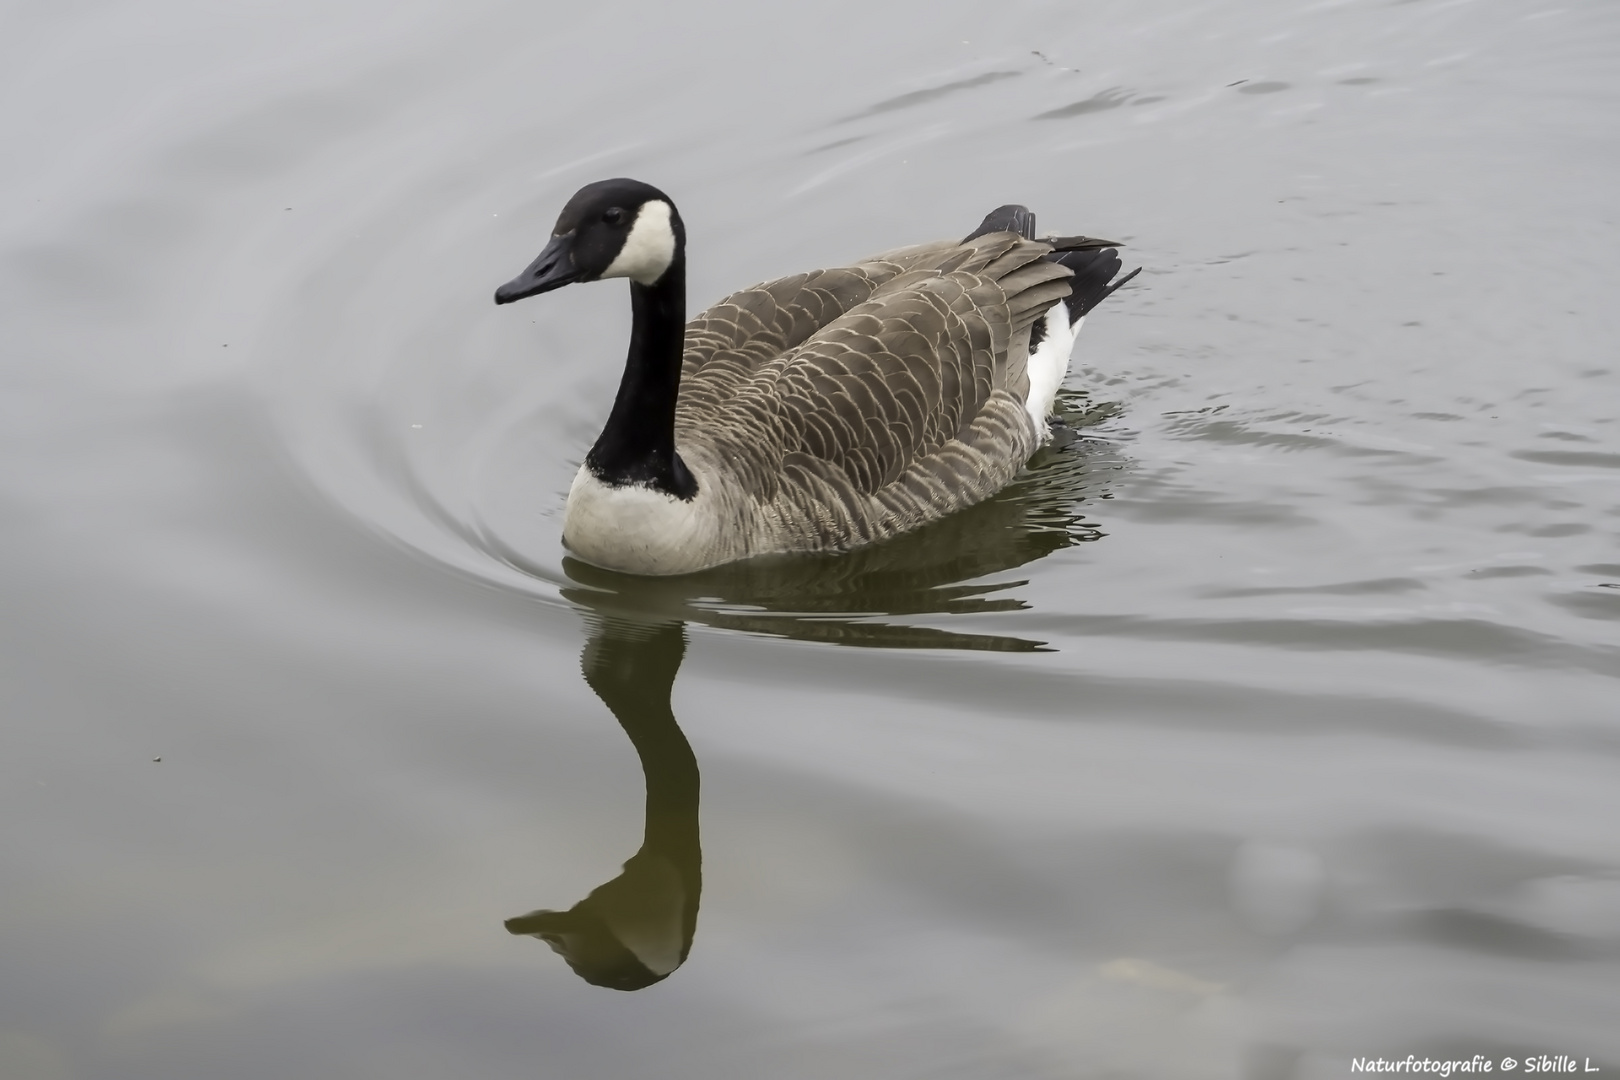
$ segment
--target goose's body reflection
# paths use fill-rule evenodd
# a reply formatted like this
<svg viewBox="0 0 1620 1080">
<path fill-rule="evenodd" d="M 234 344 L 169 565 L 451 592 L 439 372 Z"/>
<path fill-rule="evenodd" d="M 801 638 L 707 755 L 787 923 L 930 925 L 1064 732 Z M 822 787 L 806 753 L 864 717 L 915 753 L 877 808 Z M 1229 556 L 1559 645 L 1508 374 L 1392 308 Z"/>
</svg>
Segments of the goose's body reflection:
<svg viewBox="0 0 1620 1080">
<path fill-rule="evenodd" d="M 990 499 L 912 534 L 845 554 L 759 559 L 682 577 L 636 578 L 565 559 L 565 568 L 575 584 L 562 594 L 585 609 L 591 630 L 581 658 L 585 679 L 625 729 L 640 758 L 647 783 L 645 841 L 620 874 L 567 911 L 541 910 L 507 921 L 509 932 L 544 939 L 587 982 L 620 990 L 637 990 L 664 979 L 683 963 L 693 943 L 701 886 L 698 814 L 699 774 L 695 758 L 671 711 L 671 689 L 685 650 L 685 623 L 864 647 L 1016 651 L 1041 649 L 1040 641 L 919 626 L 885 617 L 1011 611 L 1026 606 L 1020 599 L 995 595 L 1023 582 L 982 580 L 1104 534 L 1078 514 L 1075 506 L 1104 487 L 1119 466 L 1105 444 L 1091 443 L 1089 454 L 1080 454 L 1078 429 L 1113 415 L 1108 407 L 1085 410 L 1083 394 L 1061 394 L 1065 424 L 1014 483 Z"/>
<path fill-rule="evenodd" d="M 541 910 L 506 921 L 510 933 L 535 936 L 550 945 L 587 982 L 619 990 L 638 990 L 663 979 L 685 962 L 693 940 L 701 889 L 701 860 L 698 817 L 699 774 L 695 757 L 671 710 L 671 690 L 684 653 L 684 627 L 678 622 L 647 626 L 608 617 L 597 618 L 581 659 L 586 681 L 618 719 L 640 757 L 646 784 L 644 845 L 624 865 L 623 872 L 565 912 Z"/>
</svg>

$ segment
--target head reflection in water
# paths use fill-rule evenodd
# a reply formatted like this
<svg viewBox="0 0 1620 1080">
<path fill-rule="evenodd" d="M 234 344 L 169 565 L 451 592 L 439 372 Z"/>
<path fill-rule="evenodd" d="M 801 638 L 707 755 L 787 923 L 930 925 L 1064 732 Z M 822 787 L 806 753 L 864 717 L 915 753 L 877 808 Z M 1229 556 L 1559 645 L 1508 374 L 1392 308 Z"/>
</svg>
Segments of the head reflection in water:
<svg viewBox="0 0 1620 1080">
<path fill-rule="evenodd" d="M 670 704 L 672 686 L 684 653 L 684 631 L 679 622 L 650 626 L 599 617 L 581 656 L 585 679 L 621 724 L 640 758 L 646 782 L 645 832 L 642 848 L 624 864 L 623 872 L 565 912 L 541 910 L 506 921 L 510 933 L 534 936 L 548 943 L 586 982 L 618 990 L 637 990 L 662 980 L 684 962 L 692 944 L 701 890 L 701 860 L 698 825 L 699 775 L 694 754 L 676 723 Z"/>
</svg>

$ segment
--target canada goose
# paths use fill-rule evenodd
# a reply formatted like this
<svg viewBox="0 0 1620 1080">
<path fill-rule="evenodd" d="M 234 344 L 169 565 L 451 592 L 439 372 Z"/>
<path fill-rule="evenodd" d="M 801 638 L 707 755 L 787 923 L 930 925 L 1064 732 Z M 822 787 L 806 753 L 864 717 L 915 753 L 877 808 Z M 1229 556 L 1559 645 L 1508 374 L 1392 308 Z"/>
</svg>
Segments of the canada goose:
<svg viewBox="0 0 1620 1080">
<path fill-rule="evenodd" d="M 611 570 L 650 575 L 680 574 L 767 553 L 837 551 L 883 540 L 977 503 L 1007 484 L 1049 434 L 1048 417 L 1082 316 L 1136 273 L 1112 281 L 1121 266 L 1113 242 L 1080 237 L 1034 240 L 1034 216 L 1020 205 L 997 208 L 967 238 L 895 250 L 841 268 L 812 271 L 743 289 L 685 323 L 685 227 L 671 199 L 649 184 L 622 178 L 586 184 L 564 206 L 547 247 L 520 275 L 494 293 L 498 305 L 578 282 L 630 278 L 633 326 L 625 369 L 610 417 L 570 486 L 563 541 L 578 558 Z"/>
</svg>

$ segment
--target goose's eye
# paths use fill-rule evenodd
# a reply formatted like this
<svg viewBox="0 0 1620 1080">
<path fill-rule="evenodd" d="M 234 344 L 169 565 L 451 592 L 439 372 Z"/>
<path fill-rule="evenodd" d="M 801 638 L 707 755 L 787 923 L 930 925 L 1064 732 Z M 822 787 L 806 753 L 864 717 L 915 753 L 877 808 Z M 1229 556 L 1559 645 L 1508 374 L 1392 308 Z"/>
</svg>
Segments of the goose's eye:
<svg viewBox="0 0 1620 1080">
<path fill-rule="evenodd" d="M 625 211 L 618 207 L 613 207 L 606 210 L 602 215 L 602 221 L 607 224 L 612 225 L 620 224 L 625 218 Z"/>
</svg>

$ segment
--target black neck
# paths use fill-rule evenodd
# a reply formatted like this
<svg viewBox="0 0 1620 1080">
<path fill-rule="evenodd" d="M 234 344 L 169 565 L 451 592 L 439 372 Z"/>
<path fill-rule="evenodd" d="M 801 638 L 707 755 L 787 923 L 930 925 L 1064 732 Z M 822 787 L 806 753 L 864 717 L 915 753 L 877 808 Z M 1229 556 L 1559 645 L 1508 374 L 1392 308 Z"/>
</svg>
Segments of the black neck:
<svg viewBox="0 0 1620 1080">
<path fill-rule="evenodd" d="M 674 423 L 684 345 L 685 295 L 684 253 L 677 249 L 674 261 L 655 285 L 647 286 L 631 281 L 633 325 L 626 365 L 612 411 L 599 438 L 585 459 L 595 478 L 613 486 L 646 485 L 682 499 L 691 499 L 697 492 L 697 484 L 674 448 Z"/>
</svg>

